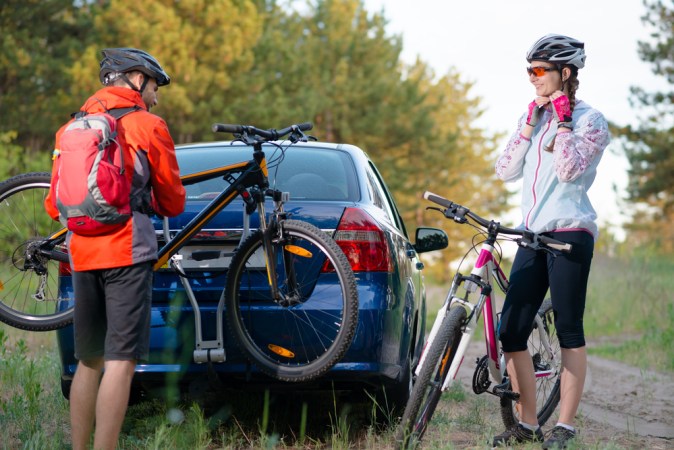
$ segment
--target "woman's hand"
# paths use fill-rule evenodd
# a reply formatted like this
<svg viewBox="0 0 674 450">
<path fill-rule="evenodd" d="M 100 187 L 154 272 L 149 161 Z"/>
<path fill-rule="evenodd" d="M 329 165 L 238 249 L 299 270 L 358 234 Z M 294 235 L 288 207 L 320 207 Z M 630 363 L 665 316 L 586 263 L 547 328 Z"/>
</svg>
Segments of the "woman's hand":
<svg viewBox="0 0 674 450">
<path fill-rule="evenodd" d="M 546 97 L 540 96 L 542 97 L 536 97 L 534 101 L 536 102 L 539 107 L 547 105 L 550 101 L 550 97 Z"/>
<path fill-rule="evenodd" d="M 559 90 L 550 95 L 550 101 L 552 105 L 552 111 L 554 119 L 559 123 L 565 123 L 569 124 L 572 122 L 571 111 L 570 103 L 568 97 L 563 92 Z"/>
<path fill-rule="evenodd" d="M 546 97 L 536 97 L 528 106 L 528 111 L 526 120 L 526 124 L 532 127 L 535 127 L 538 121 L 538 118 L 541 112 L 542 106 L 546 105 L 550 100 Z"/>
<path fill-rule="evenodd" d="M 530 139 L 533 133 L 533 131 L 538 121 L 540 115 L 544 106 L 550 102 L 549 97 L 537 97 L 532 101 L 528 104 L 528 110 L 526 120 L 526 126 L 522 127 L 521 134 L 525 139 Z"/>
</svg>

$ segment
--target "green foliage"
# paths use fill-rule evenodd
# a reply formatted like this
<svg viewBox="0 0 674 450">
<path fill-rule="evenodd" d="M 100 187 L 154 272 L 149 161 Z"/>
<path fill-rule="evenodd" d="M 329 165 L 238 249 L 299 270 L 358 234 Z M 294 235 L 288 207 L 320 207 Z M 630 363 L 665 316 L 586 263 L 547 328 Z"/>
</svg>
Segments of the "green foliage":
<svg viewBox="0 0 674 450">
<path fill-rule="evenodd" d="M 53 135 L 60 123 L 65 121 L 73 107 L 78 106 L 63 93 L 74 83 L 64 69 L 72 64 L 73 56 L 79 54 L 86 39 L 86 33 L 91 28 L 90 17 L 86 8 L 76 6 L 72 0 L 4 0 L 0 4 L 0 27 L 3 36 L 0 46 L 0 133 L 17 130 L 19 143 L 33 151 L 50 147 Z"/>
<path fill-rule="evenodd" d="M 670 371 L 674 371 L 674 288 L 671 274 L 674 269 L 674 262 L 666 256 L 657 257 L 653 256 L 646 257 L 635 255 L 628 258 L 611 258 L 603 256 L 595 256 L 588 286 L 587 303 L 585 315 L 585 330 L 590 340 L 602 337 L 602 345 L 590 347 L 589 351 L 642 367 Z"/>
<path fill-rule="evenodd" d="M 52 443 L 52 438 L 63 443 L 66 432 L 66 423 L 68 415 L 67 405 L 57 390 L 52 389 L 58 377 L 58 367 L 53 349 L 45 355 L 30 348 L 28 342 L 22 338 L 10 341 L 8 333 L 0 325 L 0 399 L 0 420 L 3 432 L 3 448 L 47 448 L 57 448 Z M 50 423 L 47 428 L 44 423 Z"/>
<path fill-rule="evenodd" d="M 453 241 L 463 242 L 468 230 L 448 224 L 439 216 L 426 213 L 419 197 L 424 190 L 432 190 L 487 214 L 505 211 L 507 192 L 493 174 L 493 161 L 498 135 L 491 135 L 473 124 L 482 113 L 481 99 L 471 97 L 472 82 L 465 81 L 454 69 L 439 77 L 421 60 L 410 66 L 401 62 L 402 37 L 388 33 L 383 13 L 368 13 L 361 0 L 313 0 L 299 10 L 293 3 L 268 0 L 180 0 L 69 2 L 62 0 L 18 2 L 10 0 L 13 9 L 3 6 L 1 19 L 7 36 L 0 59 L 1 109 L 8 119 L 0 122 L 0 133 L 17 132 L 16 136 L 2 134 L 6 146 L 14 141 L 43 170 L 47 169 L 53 133 L 100 85 L 98 74 L 100 49 L 123 46 L 143 48 L 158 58 L 172 78 L 171 85 L 161 88 L 156 112 L 167 120 L 176 143 L 222 138 L 209 131 L 213 122 L 247 123 L 270 128 L 312 120 L 315 134 L 321 140 L 355 144 L 368 152 L 389 185 L 411 236 L 418 225 L 431 223 L 446 229 Z M 441 253 L 435 276 L 444 277 L 446 264 L 466 249 L 458 243 Z M 10 159 L 0 173 L 15 174 L 25 166 Z M 36 27 L 17 26 L 35 20 Z"/>
<path fill-rule="evenodd" d="M 0 165 L 0 180 L 4 180 L 15 175 L 28 172 L 43 171 L 49 171 L 51 164 L 50 154 L 47 153 L 36 155 L 31 154 L 28 150 L 15 143 L 18 133 L 15 131 L 8 131 L 4 132 L 0 132 L 0 161 L 3 161 Z"/>
<path fill-rule="evenodd" d="M 617 134 L 622 137 L 626 154 L 630 164 L 628 192 L 630 201 L 649 205 L 649 210 L 639 211 L 635 216 L 631 235 L 633 246 L 637 248 L 655 239 L 659 240 L 654 247 L 659 253 L 670 254 L 674 251 L 674 233 L 669 225 L 674 217 L 674 191 L 671 181 L 674 177 L 674 125 L 671 119 L 674 112 L 674 93 L 671 89 L 674 79 L 674 4 L 660 0 L 644 0 L 646 12 L 641 20 L 652 29 L 649 40 L 638 42 L 638 52 L 641 59 L 651 64 L 654 74 L 664 78 L 671 88 L 664 92 L 650 92 L 642 87 L 632 87 L 632 103 L 644 111 L 646 116 L 637 127 L 627 126 L 616 130 Z"/>
<path fill-rule="evenodd" d="M 97 37 L 87 47 L 77 62 L 69 71 L 72 77 L 81 81 L 71 90 L 75 96 L 83 100 L 100 87 L 98 72 L 98 63 L 102 48 L 124 46 L 144 49 L 157 58 L 171 77 L 171 85 L 159 90 L 159 103 L 155 111 L 166 119 L 177 142 L 201 140 L 211 136 L 210 126 L 213 122 L 232 121 L 236 119 L 229 106 L 230 96 L 247 87 L 233 85 L 233 79 L 251 68 L 254 62 L 252 50 L 259 37 L 261 26 L 259 15 L 253 2 L 244 0 L 185 0 L 178 2 L 170 0 L 151 0 L 142 2 L 108 1 L 91 9 L 95 16 L 93 33 Z"/>
</svg>

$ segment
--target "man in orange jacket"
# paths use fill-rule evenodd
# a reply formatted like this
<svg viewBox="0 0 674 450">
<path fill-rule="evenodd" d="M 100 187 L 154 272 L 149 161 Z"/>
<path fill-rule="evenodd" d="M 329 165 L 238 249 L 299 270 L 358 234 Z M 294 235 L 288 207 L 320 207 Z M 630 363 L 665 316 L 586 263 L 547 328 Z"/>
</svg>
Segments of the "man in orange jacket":
<svg viewBox="0 0 674 450">
<path fill-rule="evenodd" d="M 103 49 L 100 77 L 104 87 L 87 100 L 80 110 L 93 113 L 119 108 L 139 107 L 137 111 L 123 116 L 118 122 L 118 137 L 124 156 L 125 173 L 131 182 L 132 217 L 122 227 L 104 235 L 84 236 L 68 232 L 67 241 L 73 273 L 75 304 L 74 317 L 75 355 L 79 362 L 72 384 L 70 398 L 73 450 L 88 448 L 95 422 L 94 449 L 115 449 L 125 415 L 136 362 L 148 359 L 152 289 L 152 266 L 157 257 L 157 241 L 154 227 L 147 213 L 150 209 L 158 214 L 171 217 L 182 213 L 185 202 L 185 191 L 180 179 L 174 144 L 164 120 L 148 111 L 157 103 L 157 89 L 170 83 L 170 79 L 155 58 L 144 51 L 130 48 Z M 58 221 L 59 213 L 56 206 L 53 182 L 44 206 L 52 218 Z M 65 125 L 56 134 L 56 149 L 59 144 Z"/>
</svg>

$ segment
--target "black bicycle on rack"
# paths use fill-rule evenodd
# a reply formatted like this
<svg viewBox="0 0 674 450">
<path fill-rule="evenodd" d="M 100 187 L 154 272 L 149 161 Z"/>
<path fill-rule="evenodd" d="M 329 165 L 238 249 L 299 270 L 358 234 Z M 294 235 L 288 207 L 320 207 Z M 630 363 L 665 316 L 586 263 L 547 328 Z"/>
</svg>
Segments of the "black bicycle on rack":
<svg viewBox="0 0 674 450">
<path fill-rule="evenodd" d="M 154 269 L 169 266 L 181 275 L 181 283 L 194 310 L 198 312 L 199 306 L 189 283 L 185 278 L 179 251 L 217 214 L 238 198 L 244 199 L 246 215 L 258 213 L 259 227 L 244 234 L 231 257 L 225 285 L 217 311 L 217 335 L 215 340 L 202 340 L 200 314 L 195 314 L 196 346 L 193 357 L 196 362 L 224 362 L 222 319 L 226 312 L 227 325 L 246 357 L 264 373 L 284 381 L 306 381 L 322 375 L 341 359 L 351 344 L 358 321 L 358 300 L 355 277 L 344 253 L 329 235 L 310 223 L 291 219 L 283 207 L 290 194 L 270 188 L 268 177 L 269 165 L 262 144 L 272 145 L 283 153 L 288 146 L 309 139 L 304 133 L 312 128 L 312 124 L 304 123 L 280 129 L 260 129 L 253 126 L 213 124 L 213 131 L 233 134 L 236 140 L 252 147 L 253 159 L 182 176 L 183 185 L 189 185 L 216 178 L 224 178 L 226 187 L 214 196 L 203 209 L 179 231 L 172 233 L 165 218 L 162 243 Z M 60 264 L 69 262 L 66 244 L 67 230 L 48 216 L 42 207 L 50 185 L 50 173 L 29 173 L 16 176 L 0 183 L 0 320 L 17 328 L 33 331 L 48 331 L 64 327 L 72 323 L 74 302 L 59 297 L 58 278 Z M 275 317 L 275 342 L 270 342 L 266 329 L 263 338 L 256 326 L 253 312 L 261 306 Z M 265 209 L 265 200 L 270 197 L 275 206 L 269 214 Z M 224 256 L 215 251 L 200 257 L 216 259 Z M 281 156 L 270 164 L 280 164 Z M 327 298 L 331 308 L 324 308 Z"/>
</svg>

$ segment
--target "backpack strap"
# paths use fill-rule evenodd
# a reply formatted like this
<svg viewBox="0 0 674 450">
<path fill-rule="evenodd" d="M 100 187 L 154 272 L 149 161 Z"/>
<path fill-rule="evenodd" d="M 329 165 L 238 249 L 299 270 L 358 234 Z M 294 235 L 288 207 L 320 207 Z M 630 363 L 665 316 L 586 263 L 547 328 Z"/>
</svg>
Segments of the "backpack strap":
<svg viewBox="0 0 674 450">
<path fill-rule="evenodd" d="M 132 211 L 137 211 L 147 215 L 149 215 L 153 213 L 151 206 L 151 195 L 149 190 L 147 194 L 148 198 L 146 202 L 142 199 L 143 194 L 130 197 L 130 204 Z M 123 117 L 131 113 L 144 110 L 144 109 L 137 105 L 132 106 L 134 107 L 120 108 L 115 108 L 106 112 L 119 121 Z M 123 169 L 123 152 L 121 152 L 120 157 L 122 161 L 122 171 Z"/>
<path fill-rule="evenodd" d="M 143 110 L 144 109 L 137 105 L 132 106 L 134 107 L 120 108 L 115 108 L 108 111 L 106 112 L 109 114 L 117 120 L 118 120 L 130 113 L 137 111 Z"/>
<path fill-rule="evenodd" d="M 137 111 L 144 110 L 140 106 L 134 105 L 133 107 L 121 108 L 114 108 L 110 110 L 104 111 L 109 114 L 117 120 L 121 119 L 124 116 L 130 113 Z M 86 111 L 79 111 L 70 114 L 71 118 L 78 119 L 83 117 L 90 113 Z"/>
</svg>

